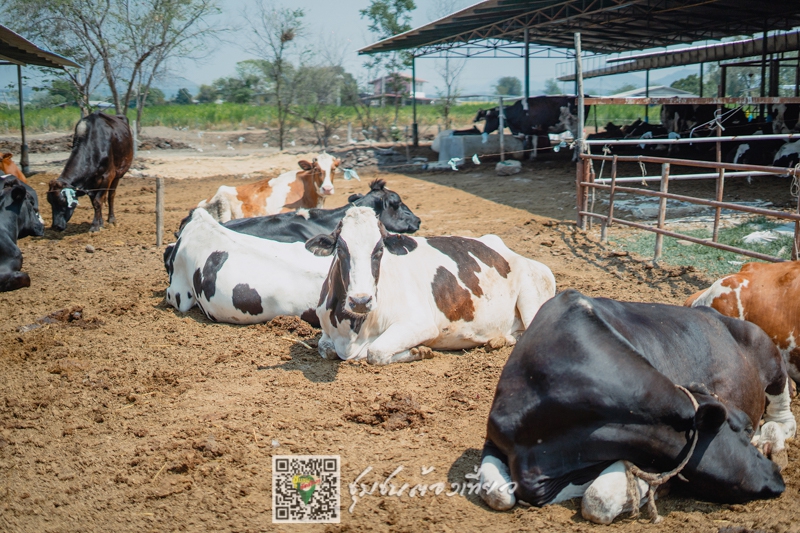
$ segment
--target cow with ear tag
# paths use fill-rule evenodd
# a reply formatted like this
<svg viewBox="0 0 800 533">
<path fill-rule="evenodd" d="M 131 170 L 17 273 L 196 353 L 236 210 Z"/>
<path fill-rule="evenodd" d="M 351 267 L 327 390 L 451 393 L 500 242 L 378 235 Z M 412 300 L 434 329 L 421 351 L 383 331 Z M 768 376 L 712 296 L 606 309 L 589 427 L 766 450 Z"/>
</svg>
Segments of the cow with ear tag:
<svg viewBox="0 0 800 533">
<path fill-rule="evenodd" d="M 513 253 L 497 236 L 489 235 L 475 239 L 454 236 L 419 238 L 387 233 L 371 208 L 351 206 L 333 234 L 316 236 L 306 243 L 306 248 L 317 255 L 334 257 L 322 290 L 316 311 L 323 333 L 319 346 L 320 356 L 327 358 L 336 356 L 348 360 L 365 359 L 372 364 L 385 364 L 418 360 L 431 351 L 416 348 L 420 345 L 435 349 L 459 350 L 491 343 L 495 347 L 514 343 L 546 300 L 555 294 L 555 281 L 551 272 L 545 265 Z"/>
</svg>

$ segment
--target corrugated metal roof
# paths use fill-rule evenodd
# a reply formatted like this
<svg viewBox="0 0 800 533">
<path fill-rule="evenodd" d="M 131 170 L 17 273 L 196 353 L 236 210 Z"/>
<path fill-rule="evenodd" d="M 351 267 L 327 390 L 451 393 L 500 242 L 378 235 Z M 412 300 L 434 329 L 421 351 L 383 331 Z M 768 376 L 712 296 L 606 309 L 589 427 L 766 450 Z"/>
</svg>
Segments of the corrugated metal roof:
<svg viewBox="0 0 800 533">
<path fill-rule="evenodd" d="M 74 62 L 61 56 L 45 50 L 37 46 L 33 43 L 22 37 L 8 28 L 0 25 L 0 60 L 5 60 L 16 64 L 27 65 L 33 65 L 53 68 L 74 67 L 80 66 Z"/>
<path fill-rule="evenodd" d="M 358 51 L 363 54 L 470 43 L 494 39 L 523 43 L 523 30 L 528 27 L 531 44 L 561 48 L 573 48 L 573 32 L 581 31 L 583 49 L 590 52 L 607 53 L 636 50 L 742 35 L 751 35 L 766 30 L 787 30 L 800 26 L 800 0 L 771 0 L 765 1 L 743 0 L 486 0 L 426 25 L 378 42 Z"/>
<path fill-rule="evenodd" d="M 642 54 L 630 57 L 617 58 L 611 61 L 604 67 L 583 72 L 584 79 L 630 72 L 736 59 L 748 57 L 760 57 L 763 52 L 765 43 L 763 37 L 687 48 Z M 800 31 L 796 31 L 768 36 L 766 42 L 766 54 L 800 50 Z M 559 77 L 559 81 L 574 81 L 575 73 Z"/>
</svg>

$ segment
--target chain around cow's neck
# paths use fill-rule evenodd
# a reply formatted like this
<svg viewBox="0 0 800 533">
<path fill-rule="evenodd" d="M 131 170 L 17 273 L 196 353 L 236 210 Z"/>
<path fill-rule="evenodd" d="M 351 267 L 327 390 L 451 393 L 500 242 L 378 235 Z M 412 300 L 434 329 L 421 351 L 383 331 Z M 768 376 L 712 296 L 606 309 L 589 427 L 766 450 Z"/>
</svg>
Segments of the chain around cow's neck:
<svg viewBox="0 0 800 533">
<path fill-rule="evenodd" d="M 651 523 L 658 523 L 663 519 L 659 516 L 655 500 L 655 492 L 657 488 L 681 472 L 691 458 L 695 449 L 698 440 L 699 430 L 695 428 L 689 450 L 685 457 L 677 467 L 671 471 L 660 474 L 645 472 L 629 461 L 623 461 L 626 469 L 628 499 L 632 504 L 633 509 L 631 515 L 635 519 L 639 514 L 639 490 L 635 478 L 641 479 L 648 484 L 647 501 L 648 510 L 650 515 Z M 690 398 L 696 414 L 699 407 L 697 400 L 689 390 L 679 385 L 674 385 Z"/>
</svg>

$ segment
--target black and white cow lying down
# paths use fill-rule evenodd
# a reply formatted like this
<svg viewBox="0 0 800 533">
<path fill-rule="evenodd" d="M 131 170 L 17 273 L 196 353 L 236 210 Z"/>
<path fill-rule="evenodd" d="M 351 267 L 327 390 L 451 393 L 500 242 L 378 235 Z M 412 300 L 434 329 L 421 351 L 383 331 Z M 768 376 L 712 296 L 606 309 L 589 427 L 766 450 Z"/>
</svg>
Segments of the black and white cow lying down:
<svg viewBox="0 0 800 533">
<path fill-rule="evenodd" d="M 460 237 L 439 237 L 417 238 L 387 233 L 371 208 L 351 207 L 332 235 L 318 235 L 305 244 L 315 255 L 335 256 L 322 289 L 316 311 L 323 332 L 319 345 L 320 354 L 325 358 L 364 359 L 373 364 L 385 364 L 423 359 L 423 351 L 415 348 L 421 345 L 436 349 L 454 350 L 469 348 L 489 343 L 512 344 L 530 322 L 544 301 L 553 296 L 555 289 L 555 278 L 545 265 L 523 257 L 509 250 L 498 236 L 489 235 L 476 239 Z"/>
<path fill-rule="evenodd" d="M 608 523 L 628 508 L 624 459 L 648 472 L 668 472 L 689 456 L 681 473 L 687 489 L 703 499 L 732 503 L 775 497 L 786 489 L 778 466 L 751 444 L 751 440 L 772 457 L 785 453 L 783 440 L 794 435 L 797 426 L 790 410 L 787 374 L 783 360 L 769 337 L 754 324 L 724 316 L 707 307 L 693 309 L 659 304 L 623 303 L 605 299 L 592 299 L 570 289 L 545 304 L 513 350 L 502 373 L 490 413 L 481 468 L 482 497 L 495 510 L 510 509 L 517 499 L 539 506 L 582 496 L 582 516 L 597 523 Z M 639 499 L 646 493 L 647 485 L 637 478 Z M 695 431 L 699 432 L 694 453 L 688 454 Z M 765 425 L 754 435 L 766 407 Z M 496 490 L 514 481 L 516 490 Z"/>
<path fill-rule="evenodd" d="M 44 225 L 38 210 L 38 201 L 35 191 L 12 176 L 3 176 L 0 180 L 0 292 L 7 292 L 30 286 L 30 279 L 29 275 L 21 271 L 23 260 L 22 254 L 17 244 L 17 239 L 29 236 L 42 236 L 44 232 Z"/>
<path fill-rule="evenodd" d="M 388 231 L 395 233 L 413 233 L 419 229 L 420 220 L 404 203 L 397 193 L 388 189 L 384 180 L 377 179 L 370 183 L 370 190 L 366 195 L 356 194 L 350 196 L 348 205 L 333 209 L 321 209 L 299 210 L 295 212 L 258 217 L 237 219 L 224 223 L 225 227 L 237 232 L 282 242 L 304 242 L 317 235 L 332 232 L 350 207 L 359 206 L 372 208 Z"/>
<path fill-rule="evenodd" d="M 166 301 L 181 312 L 186 312 L 197 304 L 211 320 L 239 324 L 248 324 L 265 322 L 279 315 L 296 315 L 318 326 L 314 310 L 318 301 L 321 288 L 331 262 L 329 258 L 316 257 L 305 249 L 303 243 L 283 243 L 242 234 L 224 228 L 203 209 L 196 209 L 172 248 L 165 252 L 165 265 L 170 278 L 170 284 L 166 292 Z"/>
</svg>

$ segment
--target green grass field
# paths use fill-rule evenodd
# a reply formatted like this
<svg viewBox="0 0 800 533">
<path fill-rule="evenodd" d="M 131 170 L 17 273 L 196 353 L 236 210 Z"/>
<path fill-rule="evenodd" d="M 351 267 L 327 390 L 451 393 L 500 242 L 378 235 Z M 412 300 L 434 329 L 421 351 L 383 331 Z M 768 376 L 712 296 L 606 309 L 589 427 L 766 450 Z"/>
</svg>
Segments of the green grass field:
<svg viewBox="0 0 800 533">
<path fill-rule="evenodd" d="M 753 262 L 758 260 L 745 256 L 697 244 L 688 245 L 680 244 L 676 238 L 664 237 L 662 252 L 662 262 L 671 265 L 692 265 L 714 277 L 738 271 L 743 262 Z M 790 259 L 793 240 L 792 236 L 782 236 L 770 243 L 758 244 L 744 244 L 744 237 L 756 231 L 769 230 L 781 225 L 782 221 L 767 220 L 763 217 L 757 217 L 736 226 L 719 230 L 719 242 L 725 244 L 785 259 Z M 609 240 L 627 250 L 641 255 L 646 258 L 652 258 L 654 250 L 656 234 L 648 232 L 637 233 L 635 237 L 625 238 L 614 238 L 613 231 Z M 711 229 L 681 232 L 694 237 L 711 238 Z"/>
<path fill-rule="evenodd" d="M 251 127 L 262 129 L 276 127 L 276 112 L 273 106 L 224 103 L 225 104 L 167 105 L 144 108 L 142 126 L 161 126 L 199 130 L 227 130 Z M 25 112 L 27 132 L 34 133 L 61 131 L 70 132 L 80 117 L 79 108 L 49 108 L 43 109 L 26 107 Z M 619 124 L 625 124 L 644 117 L 644 106 L 632 106 L 612 105 L 596 107 L 597 123 L 601 128 L 609 121 Z M 451 112 L 453 122 L 457 128 L 469 128 L 478 110 L 496 106 L 495 102 L 471 103 L 456 105 Z M 421 129 L 435 127 L 443 122 L 440 107 L 433 105 L 418 106 L 418 123 Z M 19 132 L 19 114 L 17 108 L 0 108 L 0 133 L 9 134 Z M 380 118 L 381 123 L 389 124 L 393 121 L 394 111 L 393 107 L 373 108 L 373 113 Z M 400 109 L 398 126 L 402 128 L 412 122 L 412 106 L 405 106 Z M 342 110 L 346 121 L 357 123 L 357 115 L 353 108 L 345 106 Z M 594 132 L 595 109 L 586 118 L 587 132 Z M 651 122 L 658 122 L 659 107 L 650 108 Z M 300 124 L 299 119 L 293 119 L 295 125 Z M 136 116 L 131 112 L 128 117 Z"/>
</svg>

